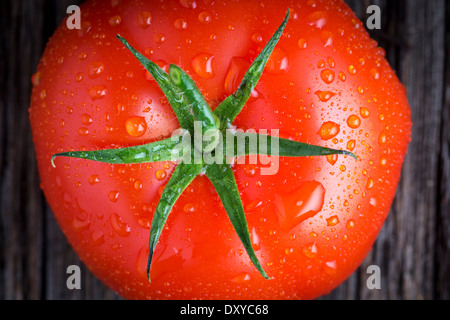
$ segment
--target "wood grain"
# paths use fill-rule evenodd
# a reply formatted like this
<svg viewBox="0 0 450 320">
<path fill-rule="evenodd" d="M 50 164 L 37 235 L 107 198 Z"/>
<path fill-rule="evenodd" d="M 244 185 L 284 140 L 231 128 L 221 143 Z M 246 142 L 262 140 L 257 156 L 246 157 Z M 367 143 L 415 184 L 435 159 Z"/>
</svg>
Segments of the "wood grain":
<svg viewBox="0 0 450 320">
<path fill-rule="evenodd" d="M 390 214 L 371 252 L 359 269 L 343 284 L 322 299 L 450 299 L 450 291 L 450 169 L 450 65 L 447 61 L 450 53 L 450 2 L 443 0 L 371 0 L 346 0 L 363 22 L 367 19 L 366 7 L 374 3 L 382 9 L 382 29 L 369 32 L 386 52 L 386 56 L 407 89 L 414 124 L 412 139 L 403 169 L 403 173 Z M 0 2 L 0 151 L 0 300 L 31 299 L 121 299 L 117 295 L 102 284 L 83 266 L 59 229 L 39 187 L 39 181 L 27 112 L 31 90 L 30 78 L 36 68 L 46 42 L 64 16 L 68 4 L 80 4 L 79 0 L 22 0 Z M 68 290 L 65 284 L 67 265 L 78 264 L 82 269 L 82 290 Z M 382 286 L 380 290 L 369 290 L 365 284 L 368 276 L 366 272 L 368 265 L 379 265 L 382 275 Z"/>
</svg>

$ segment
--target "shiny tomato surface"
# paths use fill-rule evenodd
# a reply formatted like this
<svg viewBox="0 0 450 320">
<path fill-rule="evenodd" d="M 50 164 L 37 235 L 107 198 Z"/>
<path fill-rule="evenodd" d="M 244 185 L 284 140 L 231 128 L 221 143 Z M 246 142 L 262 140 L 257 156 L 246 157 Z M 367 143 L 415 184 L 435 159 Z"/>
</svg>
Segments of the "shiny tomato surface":
<svg viewBox="0 0 450 320">
<path fill-rule="evenodd" d="M 343 1 L 285 0 L 262 1 L 188 0 L 173 1 L 93 0 L 81 5 L 81 30 L 69 30 L 65 20 L 50 39 L 34 77 L 30 116 L 43 191 L 60 226 L 71 245 L 90 270 L 113 290 L 128 299 L 313 299 L 329 292 L 351 275 L 367 255 L 385 220 L 393 199 L 410 136 L 410 112 L 404 88 L 385 59 L 383 50 L 369 37 L 362 24 Z M 242 129 L 278 129 L 281 137 L 321 146 L 352 151 L 359 159 L 341 155 L 299 158 L 280 157 L 278 172 L 272 175 L 261 175 L 262 164 L 235 164 L 233 168 L 243 203 L 254 250 L 271 280 L 264 279 L 250 261 L 212 185 L 205 176 L 198 176 L 175 203 L 154 253 L 150 284 L 146 275 L 149 233 L 154 210 L 176 163 L 171 162 L 114 165 L 79 159 L 57 158 L 53 168 L 50 159 L 55 153 L 73 150 L 94 150 L 138 145 L 169 137 L 180 126 L 166 98 L 150 75 L 116 37 L 118 33 L 140 52 L 166 70 L 169 64 L 176 64 L 192 77 L 213 109 L 237 88 L 245 72 L 280 24 L 289 7 L 290 18 L 257 86 L 234 124 Z"/>
</svg>

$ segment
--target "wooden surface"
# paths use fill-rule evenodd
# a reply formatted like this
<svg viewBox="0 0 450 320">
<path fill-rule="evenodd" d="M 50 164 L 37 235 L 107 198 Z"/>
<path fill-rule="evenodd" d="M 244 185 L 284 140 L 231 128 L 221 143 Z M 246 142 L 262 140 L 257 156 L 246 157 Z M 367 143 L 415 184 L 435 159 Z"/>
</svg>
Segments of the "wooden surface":
<svg viewBox="0 0 450 320">
<path fill-rule="evenodd" d="M 362 265 L 346 282 L 323 299 L 450 299 L 450 64 L 446 58 L 450 56 L 450 0 L 346 0 L 364 22 L 367 18 L 366 7 L 374 3 L 382 9 L 382 29 L 370 33 L 386 51 L 386 56 L 407 89 L 414 123 L 412 141 L 404 164 L 403 173 L 391 212 L 371 252 Z M 0 209 L 0 299 L 121 299 L 104 286 L 84 267 L 68 244 L 57 225 L 39 187 L 39 182 L 27 113 L 31 88 L 30 78 L 35 70 L 46 41 L 64 16 L 68 4 L 78 4 L 80 0 L 1 0 L 0 5 Z M 72 264 L 80 265 L 82 272 L 82 290 L 68 290 L 66 286 L 66 267 Z M 381 290 L 369 290 L 366 285 L 368 265 L 379 265 L 381 273 Z"/>
</svg>

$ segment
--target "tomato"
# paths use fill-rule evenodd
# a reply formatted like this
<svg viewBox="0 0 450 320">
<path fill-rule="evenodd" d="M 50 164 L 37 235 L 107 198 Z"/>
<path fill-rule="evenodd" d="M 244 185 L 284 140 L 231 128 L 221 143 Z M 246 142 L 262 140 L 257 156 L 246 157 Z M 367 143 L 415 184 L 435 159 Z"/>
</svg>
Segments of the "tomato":
<svg viewBox="0 0 450 320">
<path fill-rule="evenodd" d="M 351 275 L 367 255 L 385 220 L 394 196 L 410 137 L 411 119 L 404 88 L 385 59 L 383 50 L 369 37 L 362 24 L 343 1 L 220 1 L 198 0 L 162 1 L 109 1 L 88 1 L 81 6 L 81 29 L 68 29 L 65 20 L 51 37 L 33 79 L 30 118 L 43 191 L 62 230 L 75 251 L 90 270 L 113 290 L 128 299 L 313 299 L 330 292 Z M 150 74 L 115 36 L 119 34 L 146 57 L 168 72 L 171 63 L 191 75 L 212 110 L 237 89 L 246 71 L 280 25 L 288 8 L 290 17 L 258 83 L 233 125 L 244 130 L 279 130 L 280 137 L 319 146 L 350 151 L 358 156 L 358 161 L 343 155 L 296 157 L 280 157 L 277 174 L 261 174 L 266 165 L 262 163 L 235 163 L 232 167 L 247 221 L 252 248 L 269 279 L 265 279 L 250 260 L 212 183 L 202 173 L 190 183 L 173 206 L 154 250 L 150 283 L 146 271 L 149 252 L 149 234 L 155 210 L 176 165 L 173 161 L 133 164 L 114 164 L 64 157 L 55 158 L 52 167 L 51 157 L 60 152 L 122 148 L 140 145 L 168 138 L 180 125 L 166 97 Z"/>
</svg>

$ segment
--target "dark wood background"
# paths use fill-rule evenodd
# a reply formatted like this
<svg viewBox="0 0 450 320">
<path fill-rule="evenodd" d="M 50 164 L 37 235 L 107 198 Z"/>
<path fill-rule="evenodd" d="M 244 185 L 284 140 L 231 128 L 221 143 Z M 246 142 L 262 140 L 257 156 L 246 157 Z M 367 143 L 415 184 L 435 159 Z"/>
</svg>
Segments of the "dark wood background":
<svg viewBox="0 0 450 320">
<path fill-rule="evenodd" d="M 366 7 L 374 3 L 382 9 L 382 29 L 370 33 L 386 51 L 388 59 L 407 89 L 414 122 L 412 140 L 404 165 L 403 174 L 391 212 L 371 252 L 362 265 L 345 283 L 322 299 L 435 299 L 448 300 L 450 296 L 450 63 L 450 0 L 346 0 L 364 22 L 367 18 Z M 39 181 L 27 112 L 31 89 L 30 77 L 35 71 L 46 42 L 64 16 L 68 5 L 81 3 L 79 0 L 0 0 L 0 215 L 0 299 L 121 299 L 116 294 L 103 285 L 84 267 L 68 244 L 57 225 L 39 187 Z M 82 290 L 68 290 L 66 286 L 66 267 L 72 264 L 80 265 L 82 272 Z M 374 264 L 381 268 L 381 290 L 369 290 L 366 285 L 367 267 Z"/>
</svg>

